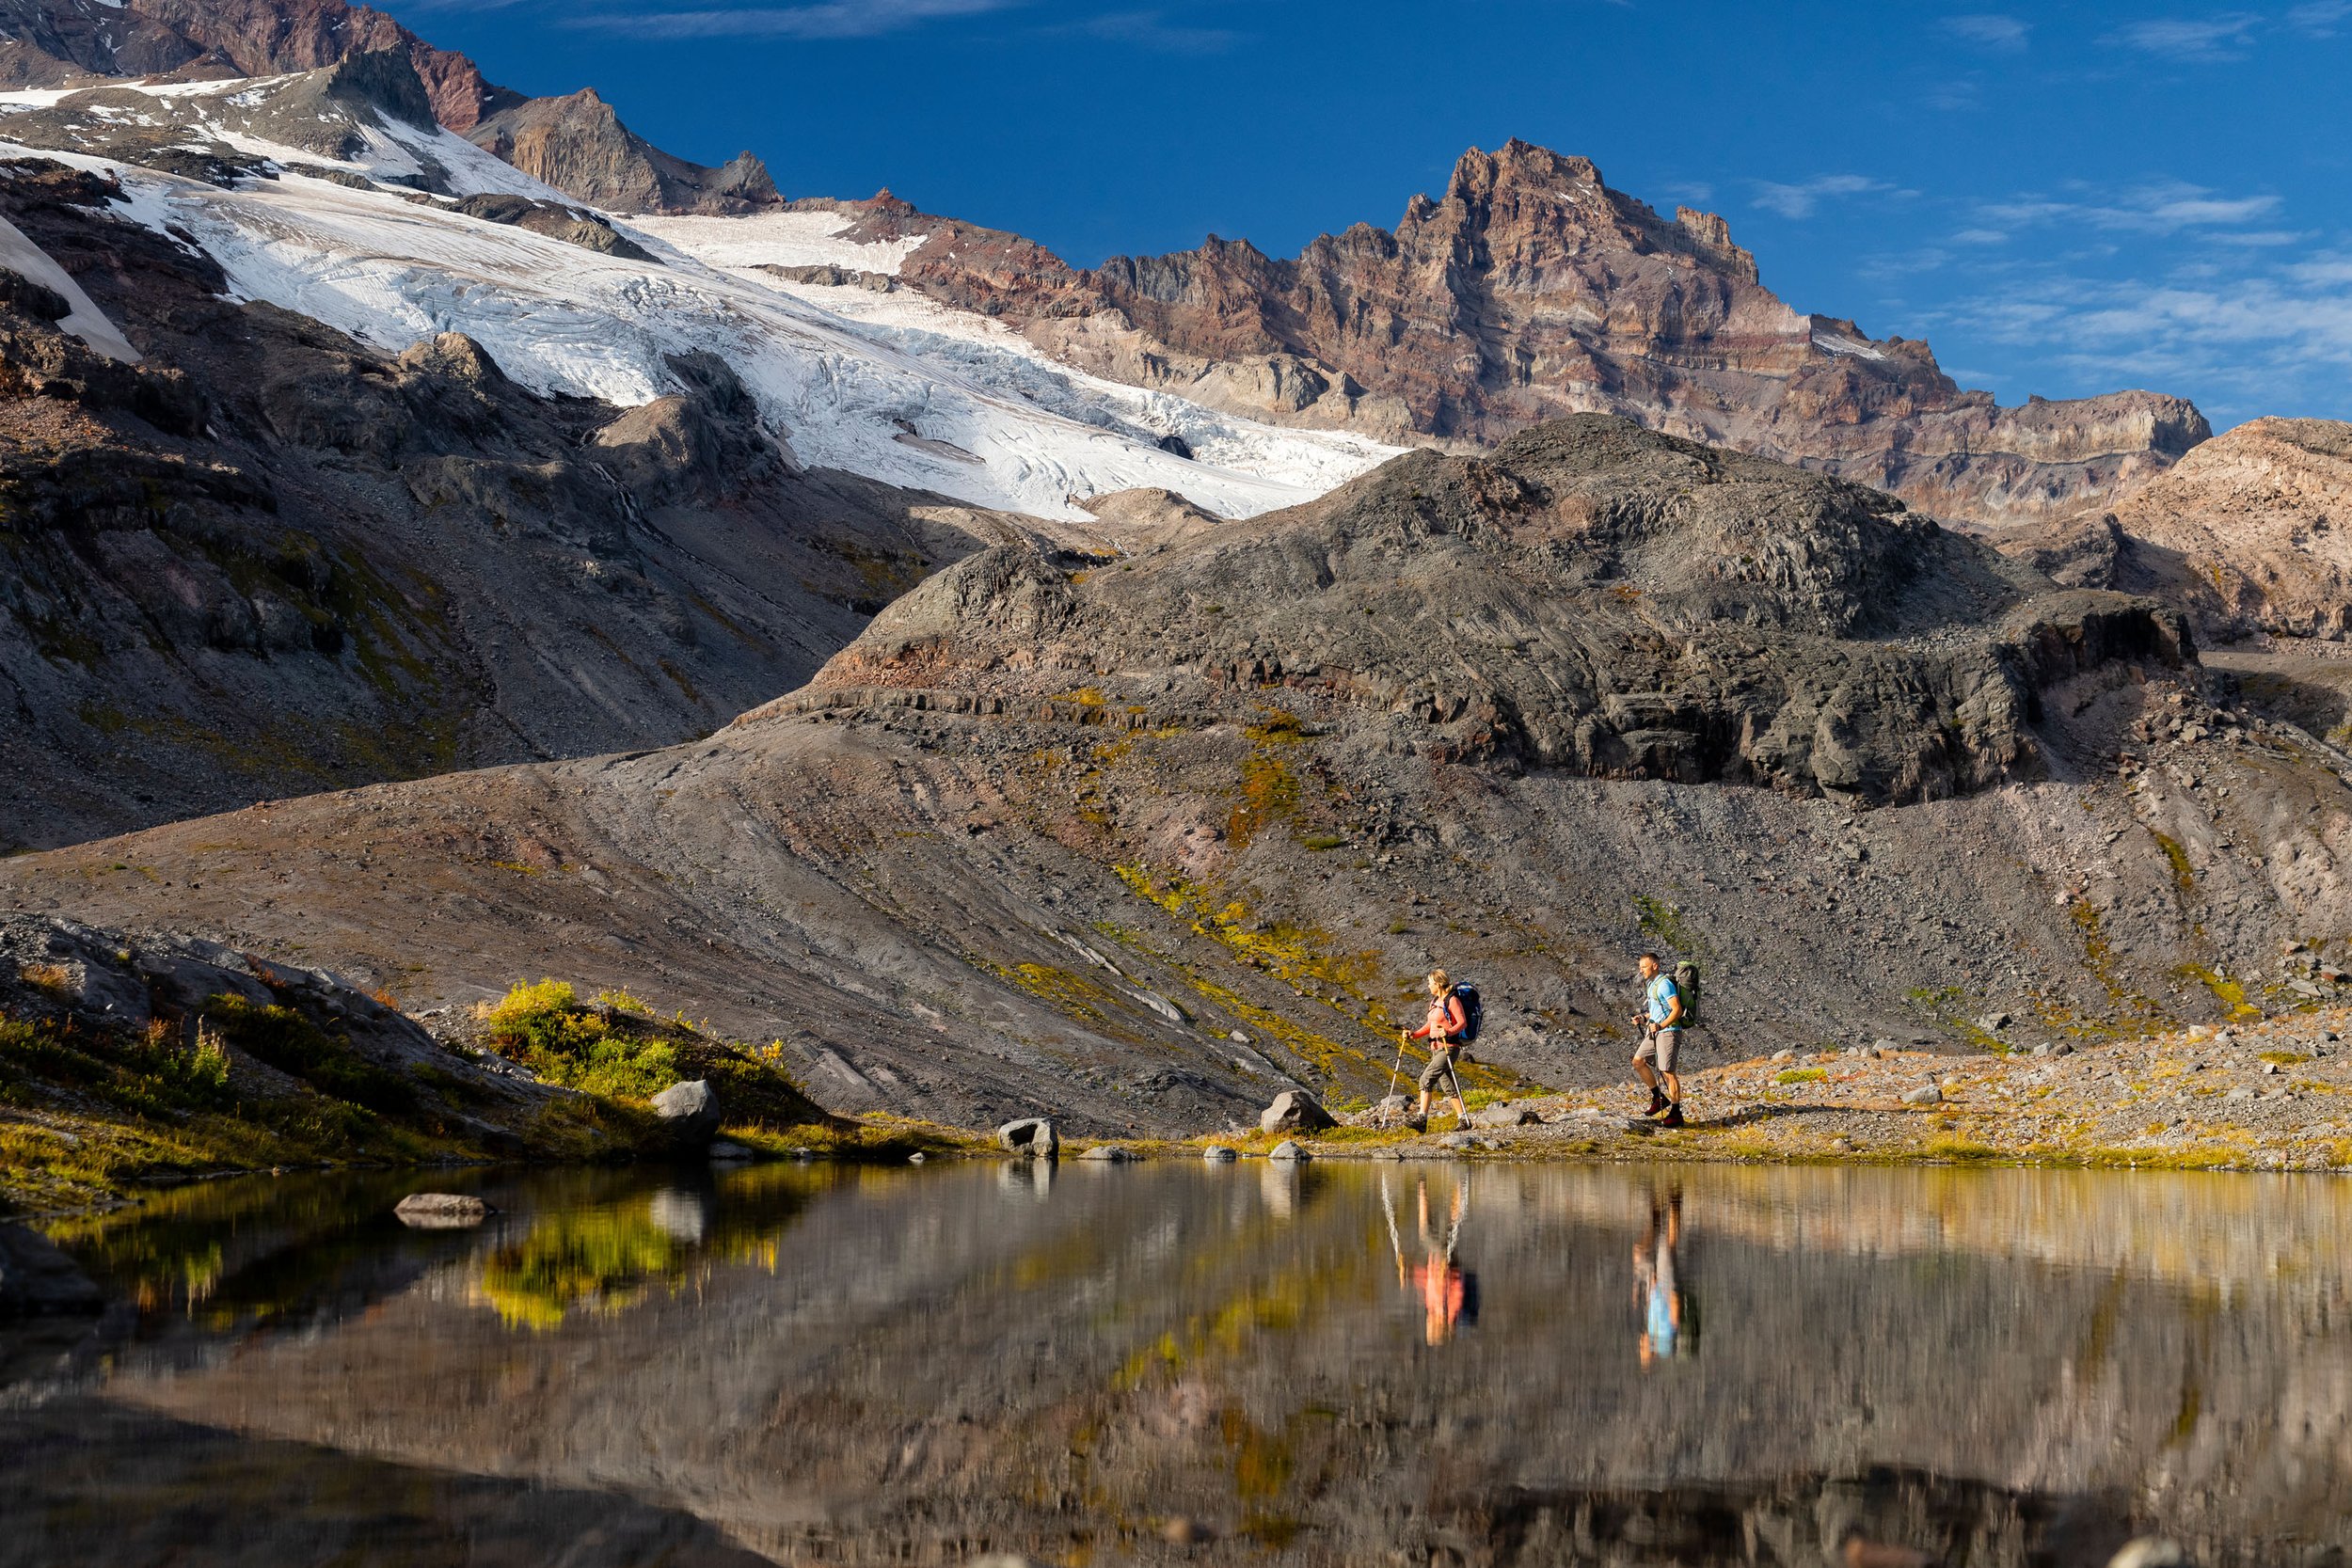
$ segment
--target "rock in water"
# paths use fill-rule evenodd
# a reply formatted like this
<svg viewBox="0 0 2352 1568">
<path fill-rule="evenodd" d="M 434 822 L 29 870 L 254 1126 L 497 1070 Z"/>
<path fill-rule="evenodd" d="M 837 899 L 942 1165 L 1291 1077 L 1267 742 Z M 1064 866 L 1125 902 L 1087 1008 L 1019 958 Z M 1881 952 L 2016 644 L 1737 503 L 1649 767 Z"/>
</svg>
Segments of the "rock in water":
<svg viewBox="0 0 2352 1568">
<path fill-rule="evenodd" d="M 1008 1151 L 1039 1158 L 1056 1158 L 1059 1148 L 1057 1132 L 1050 1119 L 1034 1117 L 1014 1120 L 1002 1125 L 997 1132 L 998 1143 Z"/>
<path fill-rule="evenodd" d="M 2176 1543 L 2167 1539 L 2150 1536 L 2137 1538 L 2129 1542 L 2109 1560 L 2108 1568 L 2187 1568 L 2189 1558 Z"/>
<path fill-rule="evenodd" d="M 1267 1156 L 1270 1161 L 1289 1163 L 1307 1161 L 1310 1157 L 1307 1150 L 1293 1140 L 1284 1140 L 1274 1148 Z"/>
<path fill-rule="evenodd" d="M 480 1225 L 493 1210 L 478 1196 L 442 1193 L 416 1193 L 403 1198 L 393 1212 L 404 1225 L 417 1228 L 457 1228 Z"/>
<path fill-rule="evenodd" d="M 1261 1132 L 1314 1132 L 1336 1126 L 1335 1120 L 1313 1096 L 1303 1090 L 1289 1090 L 1278 1095 L 1260 1117 Z"/>
<path fill-rule="evenodd" d="M 1086 1149 L 1077 1157 L 1084 1161 L 1110 1163 L 1126 1163 L 1135 1157 L 1127 1150 L 1117 1146 L 1098 1145 Z"/>
<path fill-rule="evenodd" d="M 1217 1146 L 1212 1146 L 1202 1149 L 1203 1162 L 1215 1164 L 1234 1162 L 1238 1157 L 1236 1151 L 1229 1148 Z"/>
<path fill-rule="evenodd" d="M 716 1093 L 705 1079 L 677 1083 L 652 1098 L 651 1108 L 666 1126 L 676 1148 L 697 1149 L 707 1149 L 721 1126 L 722 1115 Z"/>
<path fill-rule="evenodd" d="M 101 1291 L 59 1248 L 37 1232 L 18 1225 L 0 1225 L 0 1317 L 97 1312 L 103 1305 Z"/>
</svg>

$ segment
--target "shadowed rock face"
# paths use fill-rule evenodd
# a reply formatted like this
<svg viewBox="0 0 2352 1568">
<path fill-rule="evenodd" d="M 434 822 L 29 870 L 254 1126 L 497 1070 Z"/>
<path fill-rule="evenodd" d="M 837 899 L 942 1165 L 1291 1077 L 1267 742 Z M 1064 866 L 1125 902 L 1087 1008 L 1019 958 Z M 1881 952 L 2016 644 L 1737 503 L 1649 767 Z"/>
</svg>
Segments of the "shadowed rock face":
<svg viewBox="0 0 2352 1568">
<path fill-rule="evenodd" d="M 1449 757 L 1608 776 L 1746 783 L 1895 803 L 1963 794 L 2041 770 L 2031 729 L 2043 688 L 2136 661 L 2169 669 L 2193 657 L 2178 616 L 2144 600 L 2060 592 L 1874 492 L 1588 416 L 1528 431 L 1482 459 L 1410 455 L 1320 501 L 1150 555 L 1076 585 L 1033 552 L 1008 546 L 973 559 L 898 602 L 817 678 L 816 689 L 913 686 L 1030 698 L 1098 684 L 1104 701 L 1166 703 L 1172 689 L 1206 703 L 1271 684 L 1326 692 L 1354 721 L 1427 726 Z"/>
<path fill-rule="evenodd" d="M 1246 242 L 1212 239 L 1197 250 L 1154 258 L 1117 258 L 1081 273 L 1028 241 L 917 214 L 895 199 L 842 205 L 874 237 L 933 236 L 902 267 L 901 279 L 948 303 L 1009 321 L 1055 356 L 1093 372 L 1278 420 L 1484 442 L 1561 414 L 1602 410 L 1677 435 L 1801 464 L 1892 491 L 1930 511 L 1992 519 L 2042 515 L 2115 494 L 2167 467 L 2209 432 L 2186 401 L 2140 392 L 2000 410 L 1988 394 L 1959 389 L 1920 341 L 1871 341 L 1851 322 L 1795 312 L 1759 284 L 1755 258 L 1734 244 L 1721 217 L 1681 208 L 1671 221 L 1605 184 L 1593 164 L 1513 140 L 1496 152 L 1467 151 L 1441 199 L 1415 197 L 1393 232 L 1363 225 L 1314 241 L 1295 260 L 1271 259 Z"/>
</svg>

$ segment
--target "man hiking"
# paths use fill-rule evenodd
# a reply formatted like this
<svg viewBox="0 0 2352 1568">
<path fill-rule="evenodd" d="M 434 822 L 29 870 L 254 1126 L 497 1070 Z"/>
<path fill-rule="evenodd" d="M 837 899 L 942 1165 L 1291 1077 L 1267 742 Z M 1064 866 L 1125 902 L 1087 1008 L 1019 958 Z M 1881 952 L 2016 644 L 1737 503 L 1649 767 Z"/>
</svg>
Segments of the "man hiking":
<svg viewBox="0 0 2352 1568">
<path fill-rule="evenodd" d="M 1659 958 L 1654 953 L 1642 954 L 1638 970 L 1645 985 L 1645 1008 L 1636 1018 L 1644 1037 L 1631 1060 L 1637 1075 L 1652 1091 L 1645 1116 L 1660 1117 L 1659 1126 L 1677 1129 L 1685 1125 L 1681 1110 L 1681 1088 L 1676 1069 L 1683 1030 L 1684 1004 L 1675 980 L 1663 972 Z"/>
<path fill-rule="evenodd" d="M 1429 1042 L 1431 1056 L 1419 1080 L 1421 1099 L 1416 1119 L 1425 1127 L 1433 1092 L 1441 1080 L 1452 1077 L 1458 1124 L 1467 1124 L 1469 1115 L 1461 1094 L 1458 1075 L 1454 1070 L 1454 1055 L 1470 1026 L 1468 1014 L 1445 970 L 1434 970 L 1426 979 L 1431 1001 L 1424 1024 L 1406 1037 Z"/>
</svg>

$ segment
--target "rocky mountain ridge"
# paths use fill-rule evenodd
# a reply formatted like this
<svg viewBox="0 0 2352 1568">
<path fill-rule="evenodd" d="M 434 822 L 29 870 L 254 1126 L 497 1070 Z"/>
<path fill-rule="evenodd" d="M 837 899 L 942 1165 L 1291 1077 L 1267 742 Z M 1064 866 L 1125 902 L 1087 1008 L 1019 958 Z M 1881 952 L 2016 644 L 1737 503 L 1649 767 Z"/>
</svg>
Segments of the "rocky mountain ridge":
<svg viewBox="0 0 2352 1568">
<path fill-rule="evenodd" d="M 716 170 L 675 158 L 631 133 L 593 91 L 536 100 L 490 83 L 467 56 L 433 47 L 382 11 L 336 0 L 0 0 L 0 84 L 23 87 L 89 86 L 103 78 L 137 77 L 182 81 L 224 80 L 314 71 L 382 53 L 404 56 L 421 80 L 436 120 L 578 199 L 620 211 L 736 213 L 772 208 L 780 198 L 763 165 L 748 151 Z"/>
<path fill-rule="evenodd" d="M 1441 198 L 1415 196 L 1394 231 L 1359 224 L 1285 261 L 1215 236 L 1197 250 L 1075 269 L 1033 242 L 921 213 L 885 194 L 866 203 L 816 203 L 856 216 L 859 238 L 927 237 L 899 270 L 901 282 L 948 305 L 1007 323 L 1064 363 L 1269 420 L 1360 430 L 1386 438 L 1486 444 L 1535 421 L 1575 412 L 1611 412 L 1681 436 L 1746 451 L 1875 485 L 1937 514 L 1997 522 L 2035 518 L 2120 495 L 2169 465 L 2211 432 L 2190 403 L 2143 391 L 2003 410 L 1989 394 L 1960 389 L 1920 341 L 1870 339 L 1851 322 L 1795 311 L 1761 285 L 1756 263 L 1718 215 L 1679 208 L 1671 221 L 1606 184 L 1592 163 L 1513 140 L 1496 151 L 1466 151 Z"/>
</svg>

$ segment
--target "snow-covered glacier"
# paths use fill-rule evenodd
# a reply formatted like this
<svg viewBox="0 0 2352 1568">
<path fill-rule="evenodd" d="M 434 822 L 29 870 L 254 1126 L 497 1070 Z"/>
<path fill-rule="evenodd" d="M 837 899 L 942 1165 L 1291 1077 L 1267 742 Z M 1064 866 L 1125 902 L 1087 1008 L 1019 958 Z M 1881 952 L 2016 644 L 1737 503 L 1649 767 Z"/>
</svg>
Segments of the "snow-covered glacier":
<svg viewBox="0 0 2352 1568">
<path fill-rule="evenodd" d="M 865 272 L 894 273 L 907 245 L 861 245 L 837 238 L 849 220 L 827 212 L 688 219 L 612 218 L 652 259 L 601 254 L 535 232 L 469 216 L 434 196 L 349 184 L 298 171 L 339 161 L 229 134 L 223 138 L 262 157 L 284 154 L 276 177 L 220 185 L 74 152 L 9 148 L 115 174 L 124 186 L 126 214 L 197 245 L 220 264 L 234 293 L 310 316 L 388 352 L 448 330 L 473 337 L 511 378 L 535 388 L 636 405 L 680 388 L 672 357 L 703 350 L 733 367 L 794 462 L 842 469 L 973 504 L 1050 517 L 1081 517 L 1080 499 L 1123 489 L 1163 486 L 1222 516 L 1244 517 L 1311 499 L 1395 454 L 1395 450 L 1351 435 L 1280 429 L 1057 366 L 1012 332 L 912 293 L 791 283 L 763 268 L 831 263 Z M 475 189 L 576 205 L 445 131 L 390 124 L 347 165 L 347 172 L 395 179 L 429 163 L 459 196 Z M 51 94 L 6 94 L 7 106 Z M 1191 457 L 1160 444 L 1173 436 Z"/>
</svg>

